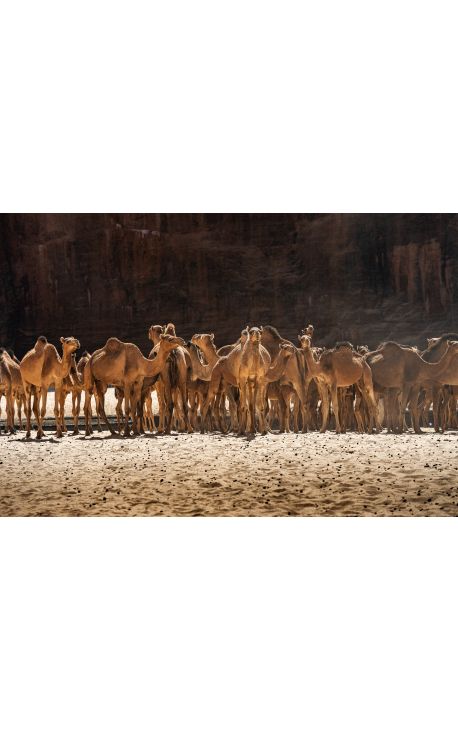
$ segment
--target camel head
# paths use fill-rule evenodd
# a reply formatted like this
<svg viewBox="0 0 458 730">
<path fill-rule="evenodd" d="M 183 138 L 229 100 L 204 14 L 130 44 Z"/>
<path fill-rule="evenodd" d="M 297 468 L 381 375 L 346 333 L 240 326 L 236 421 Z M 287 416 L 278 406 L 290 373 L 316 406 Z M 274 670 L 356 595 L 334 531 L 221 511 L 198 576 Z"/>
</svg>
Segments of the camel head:
<svg viewBox="0 0 458 730">
<path fill-rule="evenodd" d="M 61 337 L 60 340 L 62 347 L 64 353 L 69 353 L 69 354 L 73 353 L 80 348 L 80 343 L 76 338 L 72 337 Z"/>
<path fill-rule="evenodd" d="M 447 343 L 449 351 L 451 351 L 455 354 L 458 353 L 458 341 L 456 341 L 448 340 Z"/>
<path fill-rule="evenodd" d="M 301 349 L 306 350 L 310 350 L 311 348 L 311 339 L 310 335 L 305 334 L 301 334 L 297 336 L 299 341 Z"/>
<path fill-rule="evenodd" d="M 300 334 L 309 336 L 311 340 L 313 337 L 314 331 L 314 327 L 312 324 L 308 324 L 305 328 L 302 329 Z"/>
<path fill-rule="evenodd" d="M 427 341 L 427 348 L 428 350 L 432 348 L 439 340 L 441 338 L 428 338 Z"/>
<path fill-rule="evenodd" d="M 176 332 L 175 325 L 172 323 L 168 323 L 164 328 L 163 332 L 166 334 L 173 336 L 176 336 Z"/>
<path fill-rule="evenodd" d="M 251 327 L 248 331 L 247 336 L 252 343 L 260 343 L 263 329 L 262 327 Z"/>
<path fill-rule="evenodd" d="M 367 354 L 369 351 L 369 347 L 365 345 L 358 345 L 356 349 L 358 354 L 363 355 Z"/>
<path fill-rule="evenodd" d="M 293 345 L 289 343 L 282 343 L 279 348 L 286 360 L 294 354 L 295 349 Z"/>
<path fill-rule="evenodd" d="M 191 339 L 191 342 L 201 348 L 210 347 L 214 347 L 214 333 L 209 334 L 194 334 Z"/>
<path fill-rule="evenodd" d="M 159 346 L 161 351 L 167 353 L 172 351 L 172 350 L 176 349 L 184 344 L 182 338 L 177 337 L 167 334 L 160 334 Z"/>
<path fill-rule="evenodd" d="M 148 332 L 148 337 L 154 344 L 154 345 L 158 344 L 160 337 L 160 335 L 164 333 L 164 327 L 161 325 L 151 325 Z"/>
</svg>

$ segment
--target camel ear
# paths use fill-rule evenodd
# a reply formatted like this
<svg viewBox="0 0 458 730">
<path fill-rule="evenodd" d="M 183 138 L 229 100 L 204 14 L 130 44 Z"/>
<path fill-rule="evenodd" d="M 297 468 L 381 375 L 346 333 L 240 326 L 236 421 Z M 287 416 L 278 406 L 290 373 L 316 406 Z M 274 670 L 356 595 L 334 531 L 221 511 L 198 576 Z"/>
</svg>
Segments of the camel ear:
<svg viewBox="0 0 458 730">
<path fill-rule="evenodd" d="M 262 334 L 263 331 L 263 327 L 261 326 L 260 325 L 259 329 Z"/>
<path fill-rule="evenodd" d="M 164 339 L 164 335 L 161 333 L 159 336 L 160 339 Z"/>
<path fill-rule="evenodd" d="M 65 340 L 64 337 L 60 337 L 60 342 L 63 343 L 64 343 Z"/>
<path fill-rule="evenodd" d="M 211 333 L 210 336 L 210 338 L 213 342 L 214 340 L 214 333 Z"/>
</svg>

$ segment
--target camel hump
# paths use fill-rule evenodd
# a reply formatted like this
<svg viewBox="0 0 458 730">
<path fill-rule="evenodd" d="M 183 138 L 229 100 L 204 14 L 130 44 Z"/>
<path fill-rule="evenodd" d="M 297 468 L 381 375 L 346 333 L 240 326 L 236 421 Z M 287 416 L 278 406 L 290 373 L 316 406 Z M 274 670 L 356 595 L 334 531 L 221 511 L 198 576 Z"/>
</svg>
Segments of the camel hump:
<svg viewBox="0 0 458 730">
<path fill-rule="evenodd" d="M 118 338 L 112 337 L 107 340 L 107 341 L 104 349 L 108 352 L 113 353 L 118 352 L 121 348 L 123 344 Z"/>
<path fill-rule="evenodd" d="M 34 348 L 37 353 L 42 353 L 47 344 L 48 344 L 47 339 L 45 336 L 39 336 L 36 341 Z"/>
<path fill-rule="evenodd" d="M 348 350 L 353 351 L 353 344 L 348 341 L 341 341 L 337 342 L 334 348 L 336 350 Z"/>
</svg>

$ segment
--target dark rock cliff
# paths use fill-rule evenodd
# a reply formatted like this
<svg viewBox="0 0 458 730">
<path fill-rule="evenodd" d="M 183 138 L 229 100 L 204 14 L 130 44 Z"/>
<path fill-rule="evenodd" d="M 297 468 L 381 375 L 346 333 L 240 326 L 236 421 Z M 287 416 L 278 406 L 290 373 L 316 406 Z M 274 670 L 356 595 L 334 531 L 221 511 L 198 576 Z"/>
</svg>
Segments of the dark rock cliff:
<svg viewBox="0 0 458 730">
<path fill-rule="evenodd" d="M 101 345 L 111 335 L 137 342 L 145 352 L 149 349 L 146 334 L 149 324 L 175 322 L 178 332 L 186 337 L 197 331 L 216 331 L 218 344 L 233 341 L 245 324 L 275 324 L 285 336 L 294 337 L 307 322 L 314 322 L 318 341 L 329 343 L 343 338 L 374 345 L 386 337 L 422 344 L 424 336 L 458 327 L 458 293 L 454 284 L 458 271 L 458 215 L 269 214 L 26 214 L 0 215 L 0 344 L 13 345 L 20 355 L 42 333 L 55 343 L 61 335 L 75 335 L 89 351 Z"/>
</svg>

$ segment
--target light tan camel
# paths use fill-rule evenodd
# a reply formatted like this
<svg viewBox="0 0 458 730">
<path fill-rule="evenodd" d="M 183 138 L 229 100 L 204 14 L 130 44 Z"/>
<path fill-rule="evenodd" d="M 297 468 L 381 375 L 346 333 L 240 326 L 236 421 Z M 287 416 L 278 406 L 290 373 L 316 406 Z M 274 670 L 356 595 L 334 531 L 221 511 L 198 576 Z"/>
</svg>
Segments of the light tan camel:
<svg viewBox="0 0 458 730">
<path fill-rule="evenodd" d="M 72 356 L 72 362 L 69 374 L 64 380 L 61 392 L 60 410 L 63 414 L 65 410 L 65 401 L 68 395 L 71 394 L 72 403 L 73 435 L 79 434 L 79 417 L 81 409 L 81 396 L 84 389 L 83 376 L 84 368 L 90 357 L 90 355 L 86 350 L 77 362 L 74 353 Z M 67 433 L 67 429 L 64 418 L 63 423 L 63 431 Z M 98 423 L 99 431 L 102 431 L 99 416 Z"/>
<path fill-rule="evenodd" d="M 317 362 L 314 358 L 311 351 L 311 341 L 309 335 L 300 335 L 301 345 L 310 373 L 317 381 L 325 386 L 321 391 L 322 397 L 328 398 L 327 392 L 330 392 L 337 433 L 342 433 L 342 428 L 339 417 L 339 407 L 338 388 L 356 385 L 367 404 L 371 417 L 372 424 L 378 429 L 377 409 L 374 394 L 371 370 L 363 358 L 355 353 L 350 343 L 338 343 L 334 349 L 325 351 Z M 329 414 L 329 398 L 323 409 L 323 421 L 320 432 L 326 431 Z"/>
<path fill-rule="evenodd" d="M 280 386 L 290 386 L 280 389 L 280 408 L 282 423 L 279 431 L 283 432 L 289 429 L 289 423 L 290 403 L 293 399 L 290 390 L 292 386 L 297 396 L 297 406 L 294 413 L 294 431 L 298 430 L 298 408 L 302 417 L 302 429 L 305 433 L 310 426 L 313 420 L 309 411 L 307 395 L 312 376 L 308 372 L 304 358 L 299 348 L 295 347 L 290 341 L 282 337 L 276 328 L 270 325 L 265 325 L 262 332 L 261 343 L 268 351 L 273 361 L 278 354 L 281 344 L 291 344 L 294 348 L 294 356 L 289 359 L 280 380 Z M 313 326 L 309 325 L 302 332 L 311 336 L 313 332 Z M 282 398 L 285 402 L 281 403 Z"/>
<path fill-rule="evenodd" d="M 171 429 L 174 407 L 181 427 L 190 433 L 194 430 L 189 420 L 188 405 L 188 372 L 191 366 L 189 355 L 184 346 L 185 341 L 179 337 L 181 346 L 175 349 L 170 355 L 167 366 L 161 373 L 156 384 L 156 390 L 158 397 L 160 425 L 158 430 L 170 434 Z M 155 325 L 150 327 L 148 335 L 153 344 L 157 347 L 161 332 L 176 337 L 176 331 L 173 322 L 165 326 Z"/>
<path fill-rule="evenodd" d="M 238 377 L 242 347 L 248 336 L 248 329 L 242 331 L 240 341 L 227 355 L 221 356 L 214 366 L 212 371 L 206 399 L 201 410 L 201 432 L 204 433 L 208 411 L 213 404 L 215 398 L 220 391 L 225 393 L 228 399 L 231 418 L 231 430 L 238 430 L 237 404 L 234 397 L 231 386 L 238 389 Z"/>
<path fill-rule="evenodd" d="M 271 364 L 271 358 L 269 352 L 261 343 L 262 327 L 251 327 L 248 332 L 248 336 L 241 349 L 240 360 L 238 372 L 238 385 L 240 393 L 239 422 L 239 434 L 243 435 L 247 431 L 248 413 L 250 413 L 250 428 L 252 433 L 256 433 L 256 406 L 259 400 L 264 404 L 265 398 L 266 376 Z M 259 425 L 261 434 L 267 433 L 265 421 L 265 407 L 259 410 Z"/>
<path fill-rule="evenodd" d="M 0 355 L 3 362 L 3 368 L 5 369 L 5 373 L 4 377 L 11 380 L 12 412 L 12 423 L 11 425 L 14 431 L 14 401 L 16 404 L 18 415 L 18 424 L 21 429 L 22 427 L 22 422 L 21 411 L 22 407 L 25 402 L 23 385 L 19 363 L 14 354 L 10 354 L 7 350 L 3 350 Z"/>
<path fill-rule="evenodd" d="M 14 433 L 14 400 L 13 393 L 12 376 L 8 362 L 5 357 L 5 351 L 1 349 L 0 354 L 0 400 L 3 395 L 6 401 L 6 415 L 5 432 Z"/>
<path fill-rule="evenodd" d="M 182 339 L 168 335 L 161 335 L 156 357 L 152 360 L 144 357 L 137 346 L 132 343 L 122 342 L 116 338 L 109 338 L 104 347 L 93 353 L 84 369 L 85 409 L 88 396 L 95 390 L 98 411 L 111 433 L 116 433 L 107 418 L 104 407 L 104 395 L 109 384 L 123 389 L 125 403 L 125 422 L 124 435 L 130 435 L 129 417 L 132 416 L 133 433 L 138 435 L 137 414 L 137 406 L 141 396 L 143 382 L 145 378 L 152 378 L 162 372 L 166 365 L 167 359 L 172 350 L 180 346 Z M 86 435 L 90 434 L 87 415 L 86 420 Z"/>
<path fill-rule="evenodd" d="M 60 338 L 63 354 L 61 359 L 54 345 L 47 343 L 46 338 L 39 337 L 33 348 L 21 359 L 20 368 L 26 400 L 26 410 L 27 428 L 26 437 L 30 438 L 31 424 L 31 399 L 33 390 L 37 398 L 37 409 L 35 413 L 38 422 L 37 439 L 43 438 L 43 424 L 46 413 L 47 394 L 50 387 L 54 384 L 55 392 L 55 400 L 54 411 L 56 423 L 56 436 L 61 438 L 64 414 L 59 409 L 63 381 L 70 371 L 72 355 L 80 346 L 79 341 L 73 337 Z"/>
</svg>

